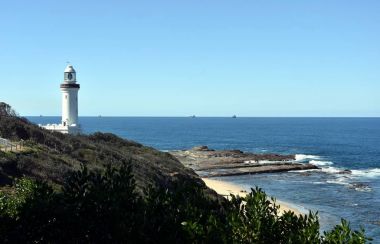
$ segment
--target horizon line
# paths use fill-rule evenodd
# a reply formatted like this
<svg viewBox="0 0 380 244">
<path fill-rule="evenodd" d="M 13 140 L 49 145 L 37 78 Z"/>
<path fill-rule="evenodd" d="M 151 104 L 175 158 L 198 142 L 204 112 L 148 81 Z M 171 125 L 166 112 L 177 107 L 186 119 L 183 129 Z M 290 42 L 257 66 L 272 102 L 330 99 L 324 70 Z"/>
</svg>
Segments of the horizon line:
<svg viewBox="0 0 380 244">
<path fill-rule="evenodd" d="M 182 116 L 176 115 L 178 116 L 168 115 L 84 115 L 78 117 L 89 118 L 119 118 L 123 117 L 138 118 L 194 118 L 192 119 L 199 118 L 231 118 L 235 119 L 240 118 L 380 118 L 380 116 L 237 116 L 236 114 L 236 118 L 233 118 L 233 116 L 212 116 L 214 115 L 208 116 L 210 115 L 202 116 Z M 18 115 L 21 117 L 61 117 L 61 115 Z"/>
</svg>

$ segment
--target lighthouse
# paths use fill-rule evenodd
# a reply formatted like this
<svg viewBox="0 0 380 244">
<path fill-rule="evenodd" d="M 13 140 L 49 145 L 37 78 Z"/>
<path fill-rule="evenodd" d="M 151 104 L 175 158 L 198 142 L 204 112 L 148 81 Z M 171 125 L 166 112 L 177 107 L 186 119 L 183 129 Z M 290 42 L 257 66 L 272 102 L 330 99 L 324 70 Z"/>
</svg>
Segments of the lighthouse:
<svg viewBox="0 0 380 244">
<path fill-rule="evenodd" d="M 64 71 L 64 81 L 60 84 L 60 88 L 62 95 L 62 113 L 61 124 L 55 124 L 39 125 L 44 128 L 52 131 L 56 131 L 67 134 L 67 133 L 72 134 L 76 134 L 80 133 L 80 125 L 78 119 L 78 92 L 80 88 L 80 84 L 77 84 L 76 77 L 76 72 L 72 65 L 68 64 Z"/>
<path fill-rule="evenodd" d="M 73 67 L 70 63 L 64 70 L 64 80 L 60 87 L 62 94 L 62 125 L 67 126 L 79 126 L 78 119 L 78 92 L 80 88 L 80 85 L 76 83 L 76 72 Z"/>
</svg>

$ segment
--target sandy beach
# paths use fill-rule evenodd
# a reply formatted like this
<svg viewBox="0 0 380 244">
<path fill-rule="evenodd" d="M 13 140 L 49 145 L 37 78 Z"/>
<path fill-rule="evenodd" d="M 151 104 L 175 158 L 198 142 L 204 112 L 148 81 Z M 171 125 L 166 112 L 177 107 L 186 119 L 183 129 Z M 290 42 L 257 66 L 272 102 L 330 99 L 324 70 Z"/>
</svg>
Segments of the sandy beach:
<svg viewBox="0 0 380 244">
<path fill-rule="evenodd" d="M 214 179 L 206 178 L 202 178 L 202 179 L 208 187 L 214 190 L 219 194 L 224 196 L 228 196 L 231 194 L 242 196 L 244 196 L 248 193 L 241 186 L 232 183 Z M 280 213 L 281 214 L 285 211 L 292 211 L 298 215 L 304 214 L 300 210 L 293 207 L 290 207 L 287 203 L 282 201 L 276 200 L 276 204 L 280 205 Z"/>
</svg>

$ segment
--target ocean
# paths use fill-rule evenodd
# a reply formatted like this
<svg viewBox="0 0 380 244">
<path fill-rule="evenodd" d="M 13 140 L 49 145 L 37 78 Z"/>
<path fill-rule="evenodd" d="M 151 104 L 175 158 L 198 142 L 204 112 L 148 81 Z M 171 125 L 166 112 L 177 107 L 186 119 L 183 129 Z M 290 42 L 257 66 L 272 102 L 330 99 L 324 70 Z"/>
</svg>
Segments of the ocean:
<svg viewBox="0 0 380 244">
<path fill-rule="evenodd" d="M 205 145 L 215 149 L 238 149 L 249 152 L 264 153 L 296 154 L 296 160 L 300 162 L 308 162 L 320 166 L 321 170 L 254 175 L 223 177 L 223 180 L 239 184 L 248 190 L 252 187 L 258 186 L 264 189 L 268 194 L 299 208 L 306 213 L 309 210 L 318 211 L 323 231 L 339 223 L 341 218 L 347 219 L 353 228 L 364 227 L 368 236 L 380 241 L 380 118 L 222 118 L 200 118 L 142 117 L 80 117 L 83 133 L 89 134 L 97 131 L 113 133 L 121 137 L 137 141 L 160 150 L 168 150 L 185 149 L 200 145 Z M 61 117 L 27 117 L 31 121 L 38 124 L 59 123 Z M 343 169 L 350 171 L 342 174 Z"/>
</svg>

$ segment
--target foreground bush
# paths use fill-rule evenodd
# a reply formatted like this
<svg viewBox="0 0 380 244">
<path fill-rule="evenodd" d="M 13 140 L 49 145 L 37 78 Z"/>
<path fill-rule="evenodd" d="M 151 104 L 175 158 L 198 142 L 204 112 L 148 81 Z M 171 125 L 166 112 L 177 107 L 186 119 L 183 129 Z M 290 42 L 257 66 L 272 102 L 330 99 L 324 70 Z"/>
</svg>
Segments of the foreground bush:
<svg viewBox="0 0 380 244">
<path fill-rule="evenodd" d="M 81 170 L 71 174 L 60 191 L 54 191 L 48 184 L 23 179 L 17 182 L 15 193 L 0 194 L 0 237 L 2 243 L 135 243 L 286 243 L 365 243 L 364 230 L 352 231 L 346 221 L 320 236 L 318 218 L 316 214 L 298 216 L 291 212 L 278 216 L 279 206 L 269 199 L 261 189 L 257 188 L 243 198 L 233 196 L 230 201 L 213 200 L 205 194 L 202 188 L 191 183 L 182 182 L 174 185 L 171 189 L 151 188 L 146 189 L 146 198 L 141 198 L 135 191 L 135 184 L 130 168 L 125 164 L 118 169 L 107 166 L 105 173 L 90 171 L 85 167 Z"/>
</svg>

